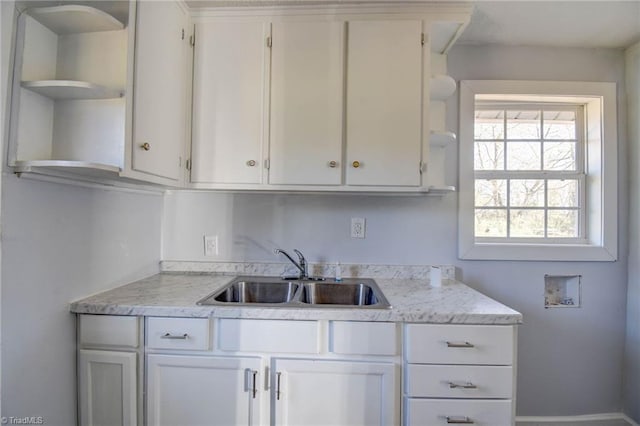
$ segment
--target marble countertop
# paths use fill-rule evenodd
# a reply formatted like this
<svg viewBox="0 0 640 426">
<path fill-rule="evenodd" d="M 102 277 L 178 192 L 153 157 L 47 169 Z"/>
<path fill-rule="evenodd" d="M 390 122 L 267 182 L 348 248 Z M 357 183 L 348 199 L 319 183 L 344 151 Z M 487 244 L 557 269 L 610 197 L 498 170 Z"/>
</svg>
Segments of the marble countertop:
<svg viewBox="0 0 640 426">
<path fill-rule="evenodd" d="M 215 291 L 233 279 L 233 276 L 207 273 L 188 273 L 165 272 L 98 294 L 71 303 L 70 309 L 73 313 L 145 316 L 186 317 L 205 317 L 263 319 L 377 321 L 398 322 L 470 324 L 516 324 L 522 322 L 522 314 L 486 296 L 455 280 L 445 279 L 441 287 L 431 287 L 426 279 L 375 278 L 376 282 L 392 305 L 391 309 L 257 307 L 219 306 L 198 306 L 196 302 Z"/>
</svg>

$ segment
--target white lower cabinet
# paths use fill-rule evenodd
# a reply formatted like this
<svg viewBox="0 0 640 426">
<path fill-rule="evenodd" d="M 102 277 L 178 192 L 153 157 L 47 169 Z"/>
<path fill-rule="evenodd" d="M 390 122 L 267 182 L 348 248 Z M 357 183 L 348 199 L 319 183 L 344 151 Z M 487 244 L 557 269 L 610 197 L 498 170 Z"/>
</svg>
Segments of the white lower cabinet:
<svg viewBox="0 0 640 426">
<path fill-rule="evenodd" d="M 455 424 L 473 424 L 477 426 L 508 426 L 514 424 L 516 326 L 406 324 L 379 322 L 202 318 L 146 318 L 143 335 L 139 318 L 92 315 L 80 315 L 78 368 L 80 420 L 81 425 L 226 426 L 399 426 L 431 426 Z"/>
<path fill-rule="evenodd" d="M 141 413 L 138 409 L 140 396 L 138 383 L 140 358 L 139 346 L 139 322 L 137 317 L 93 315 L 79 315 L 78 340 L 78 390 L 79 424 L 85 426 L 134 426 L 141 423 Z"/>
<path fill-rule="evenodd" d="M 399 418 L 396 406 L 396 368 L 393 363 L 332 361 L 312 359 L 272 359 L 272 425 L 319 426 L 359 426 L 392 425 L 397 424 Z"/>
<path fill-rule="evenodd" d="M 511 418 L 512 405 L 510 400 L 479 400 L 467 401 L 440 399 L 424 399 L 408 398 L 406 410 L 407 424 L 413 425 L 430 426 L 457 424 L 468 424 L 476 426 L 508 426 L 513 424 Z"/>
<path fill-rule="evenodd" d="M 258 425 L 260 417 L 259 386 L 261 363 L 260 358 L 169 355 L 152 354 L 147 356 L 147 424 L 154 426 L 190 425 L 227 426 L 231 425 L 242 426 Z"/>
<path fill-rule="evenodd" d="M 515 378 L 515 357 L 516 327 L 512 326 L 406 324 L 404 338 L 404 378 L 404 392 L 405 426 L 432 426 L 454 424 L 472 424 L 478 426 L 509 426 L 514 424 Z"/>
<path fill-rule="evenodd" d="M 96 425 L 116 425 L 129 426 L 137 424 L 137 398 L 136 353 L 118 352 L 114 351 L 80 350 L 78 359 L 79 365 L 79 390 L 80 424 L 88 426 Z"/>
</svg>

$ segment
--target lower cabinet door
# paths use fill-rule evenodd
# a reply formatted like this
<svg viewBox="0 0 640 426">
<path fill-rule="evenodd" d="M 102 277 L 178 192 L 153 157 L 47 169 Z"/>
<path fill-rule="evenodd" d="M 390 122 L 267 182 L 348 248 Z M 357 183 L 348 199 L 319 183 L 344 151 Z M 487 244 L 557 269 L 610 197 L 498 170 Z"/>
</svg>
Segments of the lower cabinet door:
<svg viewBox="0 0 640 426">
<path fill-rule="evenodd" d="M 147 356 L 147 424 L 151 426 L 172 426 L 181 425 L 198 426 L 202 425 L 215 426 L 228 426 L 257 425 L 260 421 L 259 402 L 261 389 L 259 385 L 261 360 L 257 358 L 191 356 L 171 355 L 154 355 Z"/>
<path fill-rule="evenodd" d="M 398 405 L 399 393 L 398 375 L 394 363 L 384 363 L 304 360 L 296 359 L 273 359 L 271 371 L 272 424 L 298 426 L 353 426 L 398 425 L 400 420 Z"/>
<path fill-rule="evenodd" d="M 407 416 L 406 426 L 435 426 L 457 424 L 470 424 L 476 426 L 513 426 L 512 411 L 512 400 L 458 400 L 436 399 L 425 399 L 407 398 Z"/>
<path fill-rule="evenodd" d="M 137 354 L 124 352 L 91 350 L 79 350 L 79 385 L 80 425 L 87 426 L 110 425 L 135 426 L 137 422 L 137 361 Z"/>
</svg>

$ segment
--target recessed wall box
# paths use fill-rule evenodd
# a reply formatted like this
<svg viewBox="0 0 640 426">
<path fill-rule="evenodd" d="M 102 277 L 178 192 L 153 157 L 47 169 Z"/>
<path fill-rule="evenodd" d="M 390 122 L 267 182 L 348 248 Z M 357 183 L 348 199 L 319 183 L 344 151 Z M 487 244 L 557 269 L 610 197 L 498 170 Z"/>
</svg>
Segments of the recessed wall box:
<svg viewBox="0 0 640 426">
<path fill-rule="evenodd" d="M 580 307 L 581 301 L 581 275 L 545 275 L 544 279 L 545 285 L 545 308 L 556 307 L 561 307 L 565 308 L 570 307 Z"/>
</svg>

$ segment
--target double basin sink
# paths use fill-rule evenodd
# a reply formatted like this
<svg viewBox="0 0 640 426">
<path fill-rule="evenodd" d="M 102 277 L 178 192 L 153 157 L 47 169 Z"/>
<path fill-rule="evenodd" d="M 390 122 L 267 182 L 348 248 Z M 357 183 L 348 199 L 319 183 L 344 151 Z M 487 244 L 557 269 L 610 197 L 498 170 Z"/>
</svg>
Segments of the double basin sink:
<svg viewBox="0 0 640 426">
<path fill-rule="evenodd" d="M 294 279 L 267 277 L 239 276 L 221 288 L 197 302 L 198 305 L 248 306 L 334 308 L 344 307 L 355 308 L 390 308 L 391 306 L 373 279 L 345 279 L 339 282 L 322 279 Z"/>
</svg>

